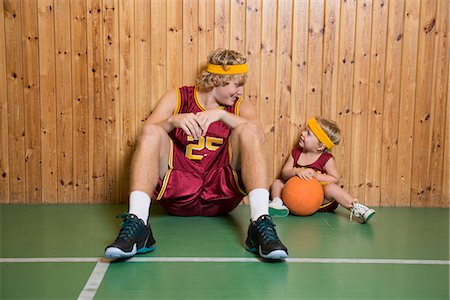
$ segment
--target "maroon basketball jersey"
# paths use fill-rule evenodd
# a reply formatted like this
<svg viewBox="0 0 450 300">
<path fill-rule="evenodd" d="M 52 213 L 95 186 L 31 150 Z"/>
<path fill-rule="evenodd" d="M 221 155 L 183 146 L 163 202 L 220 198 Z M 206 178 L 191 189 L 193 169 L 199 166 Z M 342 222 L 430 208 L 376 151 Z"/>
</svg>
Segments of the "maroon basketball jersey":
<svg viewBox="0 0 450 300">
<path fill-rule="evenodd" d="M 302 148 L 301 147 L 297 147 L 292 150 L 292 154 L 294 161 L 294 167 L 301 167 L 310 168 L 314 170 L 322 173 L 326 173 L 324 169 L 326 162 L 334 156 L 330 153 L 328 152 L 323 152 L 317 160 L 311 164 L 310 165 L 302 166 L 298 164 L 298 160 L 302 152 Z"/>
<path fill-rule="evenodd" d="M 229 156 L 228 141 L 232 129 L 220 120 L 211 124 L 208 129 L 207 133 L 198 140 L 194 140 L 191 136 L 187 136 L 185 132 L 179 127 L 168 134 L 174 143 L 173 169 L 179 169 L 197 171 L 201 173 L 229 164 L 230 160 Z M 193 86 L 185 86 L 178 89 L 179 94 L 177 107 L 174 114 L 191 113 L 197 113 L 206 110 L 198 100 L 197 93 L 197 89 Z M 234 114 L 237 113 L 241 98 L 235 102 L 233 106 L 224 106 L 219 108 Z"/>
</svg>

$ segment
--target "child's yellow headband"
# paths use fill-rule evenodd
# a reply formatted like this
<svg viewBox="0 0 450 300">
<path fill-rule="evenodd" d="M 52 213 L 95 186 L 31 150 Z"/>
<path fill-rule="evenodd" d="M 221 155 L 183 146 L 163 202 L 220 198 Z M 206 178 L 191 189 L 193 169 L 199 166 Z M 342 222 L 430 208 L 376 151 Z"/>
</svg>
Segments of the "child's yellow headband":
<svg viewBox="0 0 450 300">
<path fill-rule="evenodd" d="M 311 130 L 320 142 L 325 145 L 325 147 L 329 150 L 331 150 L 335 145 L 325 132 L 320 126 L 316 119 L 317 118 L 310 118 L 307 122 L 308 125 Z"/>
<path fill-rule="evenodd" d="M 248 72 L 248 68 L 247 64 L 231 65 L 225 66 L 212 64 L 208 64 L 207 67 L 207 72 L 214 74 L 224 75 L 243 74 Z"/>
</svg>

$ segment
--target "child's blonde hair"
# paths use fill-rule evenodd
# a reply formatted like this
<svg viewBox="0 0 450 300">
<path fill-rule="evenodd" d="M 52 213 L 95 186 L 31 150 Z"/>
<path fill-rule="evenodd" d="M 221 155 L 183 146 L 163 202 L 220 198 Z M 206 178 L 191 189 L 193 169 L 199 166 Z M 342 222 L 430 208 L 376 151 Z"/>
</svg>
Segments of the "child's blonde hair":
<svg viewBox="0 0 450 300">
<path fill-rule="evenodd" d="M 200 73 L 196 79 L 196 86 L 201 90 L 210 90 L 214 87 L 219 86 L 224 86 L 230 83 L 233 78 L 236 77 L 239 79 L 239 84 L 244 85 L 246 81 L 246 74 L 230 74 L 232 75 L 213 74 L 206 71 L 205 67 Z M 233 50 L 224 49 L 218 48 L 220 49 L 213 50 L 208 57 L 208 64 L 222 65 L 226 71 L 227 66 L 245 64 L 247 60 L 245 56 L 240 53 Z"/>
<path fill-rule="evenodd" d="M 316 119 L 321 128 L 323 129 L 326 134 L 336 146 L 339 142 L 341 137 L 340 133 L 340 129 L 337 124 L 336 122 L 319 117 L 316 117 Z"/>
</svg>

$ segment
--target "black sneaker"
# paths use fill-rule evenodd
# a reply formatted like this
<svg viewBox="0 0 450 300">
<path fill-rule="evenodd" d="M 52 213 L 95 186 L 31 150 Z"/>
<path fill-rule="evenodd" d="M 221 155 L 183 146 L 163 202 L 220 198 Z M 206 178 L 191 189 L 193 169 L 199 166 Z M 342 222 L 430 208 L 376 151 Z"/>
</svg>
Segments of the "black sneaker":
<svg viewBox="0 0 450 300">
<path fill-rule="evenodd" d="M 248 236 L 246 242 L 246 249 L 251 252 L 257 254 L 261 257 L 265 259 L 276 260 L 285 260 L 288 256 L 288 250 L 282 243 L 279 239 L 276 232 L 275 227 L 270 216 L 268 215 L 263 215 L 258 218 L 258 220 L 251 222 L 248 229 Z"/>
<path fill-rule="evenodd" d="M 150 225 L 146 226 L 144 222 L 135 215 L 126 213 L 116 216 L 119 218 L 123 218 L 122 227 L 117 238 L 113 243 L 106 247 L 104 256 L 107 258 L 128 258 L 133 256 L 138 253 L 140 254 L 152 251 L 156 248 Z"/>
</svg>

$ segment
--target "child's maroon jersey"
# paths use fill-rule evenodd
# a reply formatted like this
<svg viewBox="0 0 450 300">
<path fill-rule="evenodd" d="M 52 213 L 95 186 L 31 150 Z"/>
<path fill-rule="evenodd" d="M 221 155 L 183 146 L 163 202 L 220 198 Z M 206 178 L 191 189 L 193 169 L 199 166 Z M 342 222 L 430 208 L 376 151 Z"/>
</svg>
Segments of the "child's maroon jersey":
<svg viewBox="0 0 450 300">
<path fill-rule="evenodd" d="M 208 129 L 207 133 L 198 140 L 194 140 L 191 136 L 187 136 L 181 128 L 177 128 L 169 133 L 172 143 L 169 160 L 169 170 L 159 184 L 154 195 L 168 212 L 177 215 L 189 216 L 194 215 L 202 215 L 209 216 L 227 213 L 235 208 L 240 202 L 245 194 L 237 173 L 230 167 L 231 155 L 231 149 L 228 142 L 232 129 L 222 122 L 218 121 L 211 124 Z M 191 86 L 178 88 L 178 96 L 177 107 L 174 114 L 191 113 L 197 113 L 205 110 L 198 100 L 196 87 Z M 231 106 L 220 107 L 233 114 L 238 114 L 239 105 L 241 100 L 239 99 Z"/>
</svg>

